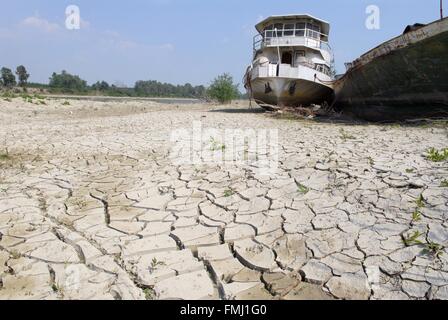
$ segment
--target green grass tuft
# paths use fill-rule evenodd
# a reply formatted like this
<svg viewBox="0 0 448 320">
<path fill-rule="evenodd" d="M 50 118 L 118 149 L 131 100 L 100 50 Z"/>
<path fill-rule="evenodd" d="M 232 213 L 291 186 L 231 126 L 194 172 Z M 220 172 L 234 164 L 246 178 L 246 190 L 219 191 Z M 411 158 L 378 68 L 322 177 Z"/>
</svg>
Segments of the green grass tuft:
<svg viewBox="0 0 448 320">
<path fill-rule="evenodd" d="M 220 151 L 224 152 L 225 151 L 226 147 L 225 145 L 220 143 L 217 141 L 212 137 L 210 139 L 210 150 L 213 151 Z"/>
<path fill-rule="evenodd" d="M 417 222 L 421 220 L 421 214 L 419 210 L 417 210 L 413 212 L 412 216 L 412 220 L 413 222 Z"/>
<path fill-rule="evenodd" d="M 423 196 L 423 195 L 422 193 L 416 201 L 416 205 L 417 203 L 418 208 L 422 208 L 425 207 L 426 201 Z"/>
<path fill-rule="evenodd" d="M 4 161 L 11 160 L 11 156 L 7 153 L 0 153 L 0 161 Z"/>
<path fill-rule="evenodd" d="M 303 194 L 307 194 L 310 190 L 309 188 L 299 183 L 297 184 L 298 190 L 298 192 Z"/>
<path fill-rule="evenodd" d="M 445 149 L 438 150 L 434 148 L 430 148 L 427 152 L 426 159 L 433 162 L 442 162 L 448 160 L 448 148 L 443 148 Z"/>
<path fill-rule="evenodd" d="M 154 300 L 156 295 L 154 289 L 150 288 L 147 288 L 143 289 L 143 292 L 145 296 L 146 301 L 147 300 Z"/>
<path fill-rule="evenodd" d="M 403 236 L 403 241 L 406 246 L 410 246 L 414 245 L 423 244 L 423 242 L 417 238 L 419 238 L 424 234 L 417 230 L 410 235 L 408 236 Z"/>
<path fill-rule="evenodd" d="M 427 244 L 425 244 L 425 252 L 431 254 L 436 257 L 438 258 L 444 254 L 444 251 L 445 247 L 440 244 L 430 241 L 429 240 Z"/>
<path fill-rule="evenodd" d="M 341 134 L 340 138 L 345 141 L 347 140 L 351 140 L 356 139 L 356 137 L 348 133 L 342 128 L 340 130 L 340 134 Z"/>
</svg>

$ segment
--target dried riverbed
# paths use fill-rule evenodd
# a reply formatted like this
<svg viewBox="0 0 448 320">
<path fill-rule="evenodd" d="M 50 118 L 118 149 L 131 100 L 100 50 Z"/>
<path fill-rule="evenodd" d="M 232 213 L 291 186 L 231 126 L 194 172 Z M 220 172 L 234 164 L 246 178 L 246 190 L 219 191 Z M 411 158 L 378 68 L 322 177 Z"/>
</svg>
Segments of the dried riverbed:
<svg viewBox="0 0 448 320">
<path fill-rule="evenodd" d="M 40 105 L 14 99 L 0 103 L 0 299 L 335 299 L 448 299 L 448 213 L 447 162 L 432 162 L 424 156 L 429 147 L 441 149 L 448 146 L 448 130 L 446 126 L 353 125 L 276 119 L 258 110 L 248 110 L 246 105 L 219 106 L 197 105 L 166 105 L 145 101 L 74 101 L 52 100 Z M 175 129 L 191 129 L 197 120 L 205 127 L 223 130 L 233 128 L 278 129 L 278 171 L 262 175 L 249 163 L 178 164 L 172 156 L 173 142 L 170 138 Z M 223 142 L 209 140 L 213 153 L 227 152 Z"/>
</svg>

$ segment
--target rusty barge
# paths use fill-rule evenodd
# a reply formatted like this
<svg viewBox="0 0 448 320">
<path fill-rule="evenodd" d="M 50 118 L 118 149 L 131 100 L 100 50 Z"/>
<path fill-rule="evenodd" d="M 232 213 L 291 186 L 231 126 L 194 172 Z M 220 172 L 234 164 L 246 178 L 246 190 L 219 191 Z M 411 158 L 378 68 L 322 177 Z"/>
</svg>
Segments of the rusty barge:
<svg viewBox="0 0 448 320">
<path fill-rule="evenodd" d="M 448 17 L 426 25 L 420 25 L 408 26 L 402 35 L 384 43 L 363 55 L 352 63 L 346 64 L 348 69 L 344 75 L 334 82 L 335 98 L 333 105 L 335 109 L 342 110 L 346 113 L 371 121 L 391 121 L 408 119 L 442 117 L 448 116 Z"/>
</svg>

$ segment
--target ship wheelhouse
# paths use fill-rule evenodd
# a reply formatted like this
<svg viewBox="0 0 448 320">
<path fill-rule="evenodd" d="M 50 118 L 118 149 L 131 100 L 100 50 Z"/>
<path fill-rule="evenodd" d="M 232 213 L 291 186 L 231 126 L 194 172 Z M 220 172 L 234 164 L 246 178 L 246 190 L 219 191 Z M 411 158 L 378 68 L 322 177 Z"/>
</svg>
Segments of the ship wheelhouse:
<svg viewBox="0 0 448 320">
<path fill-rule="evenodd" d="M 254 53 L 252 78 L 263 77 L 279 77 L 296 78 L 300 76 L 302 78 L 307 78 L 311 81 L 317 78 L 327 81 L 332 81 L 331 71 L 332 57 L 331 49 L 328 43 L 329 37 L 330 27 L 329 23 L 313 17 L 309 15 L 290 15 L 286 16 L 272 16 L 268 18 L 256 25 L 258 33 L 254 38 L 253 45 Z"/>
</svg>

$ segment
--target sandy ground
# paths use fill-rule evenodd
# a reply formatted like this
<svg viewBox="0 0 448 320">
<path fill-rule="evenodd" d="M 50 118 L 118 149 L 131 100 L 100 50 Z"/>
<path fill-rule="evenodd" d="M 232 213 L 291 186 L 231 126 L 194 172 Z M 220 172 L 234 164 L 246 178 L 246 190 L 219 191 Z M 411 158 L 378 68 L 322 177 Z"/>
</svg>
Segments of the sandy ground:
<svg viewBox="0 0 448 320">
<path fill-rule="evenodd" d="M 14 99 L 0 102 L 0 299 L 345 299 L 448 299 L 448 189 L 442 182 L 448 178 L 447 162 L 431 162 L 424 157 L 428 147 L 443 148 L 448 146 L 447 126 L 354 125 L 278 119 L 240 103 L 232 106 L 166 105 L 143 101 L 114 102 L 70 101 L 70 105 L 63 105 L 64 100 L 46 100 L 45 106 Z M 222 139 L 206 137 L 198 145 L 218 160 L 199 157 L 189 163 L 174 151 L 187 138 L 195 123 L 222 132 L 226 129 L 252 129 L 261 137 L 264 129 L 277 130 L 279 140 L 271 139 L 266 150 L 253 150 L 248 144 L 237 150 L 246 161 L 219 161 L 219 156 L 228 153 L 231 146 Z M 258 160 L 262 156 L 279 161 L 276 169 L 264 173 Z"/>
</svg>

